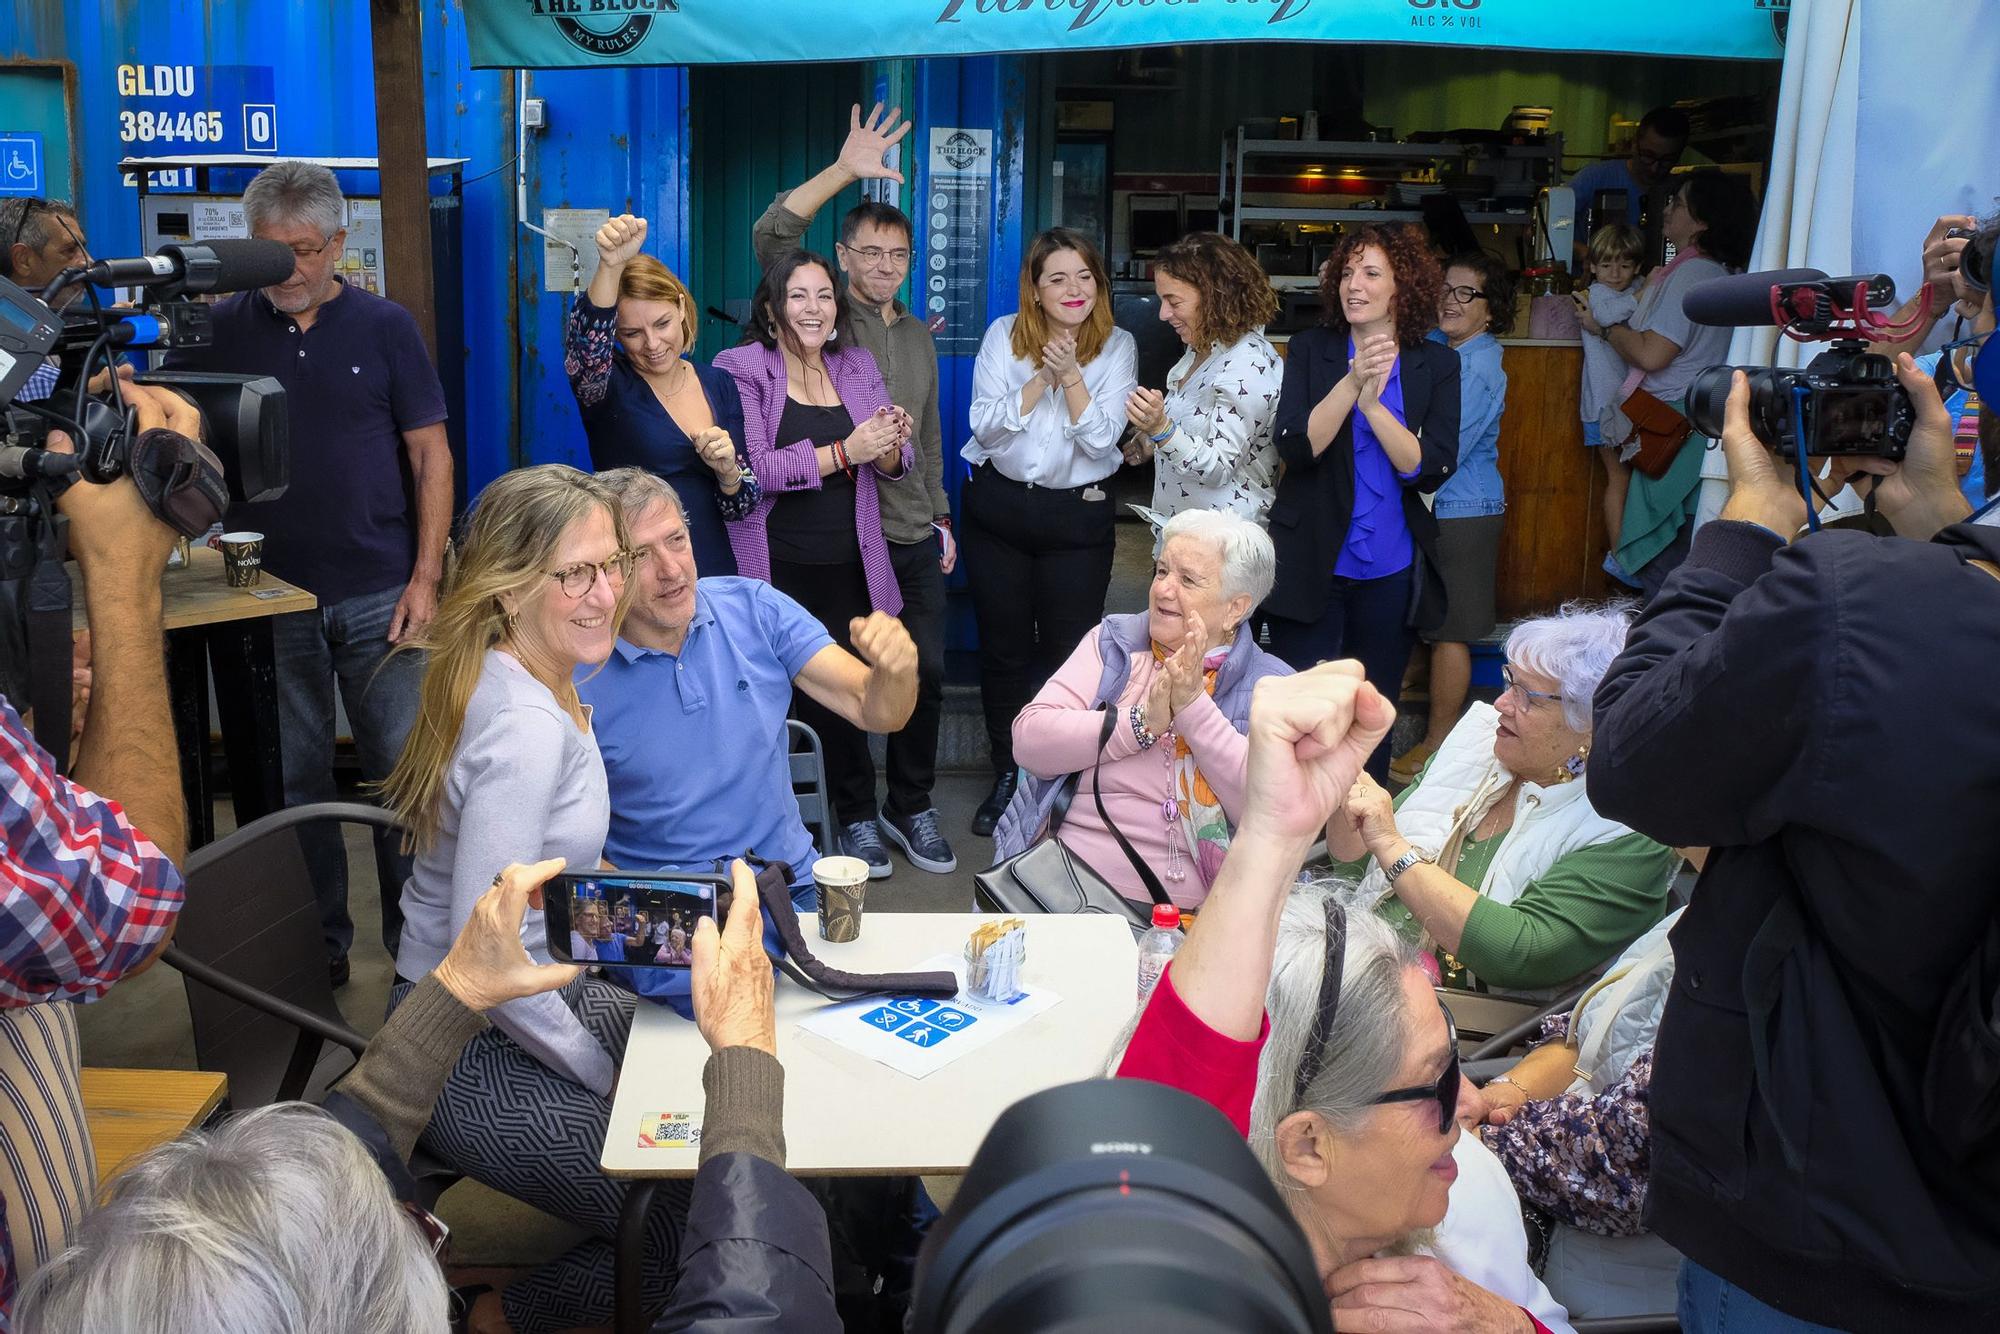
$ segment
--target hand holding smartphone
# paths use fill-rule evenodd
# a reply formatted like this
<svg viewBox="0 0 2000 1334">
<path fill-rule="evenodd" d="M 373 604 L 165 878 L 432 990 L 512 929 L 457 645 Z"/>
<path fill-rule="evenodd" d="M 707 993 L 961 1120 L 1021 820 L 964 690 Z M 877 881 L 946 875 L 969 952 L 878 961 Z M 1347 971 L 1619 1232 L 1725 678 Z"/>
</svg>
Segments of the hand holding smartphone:
<svg viewBox="0 0 2000 1334">
<path fill-rule="evenodd" d="M 675 871 L 556 875 L 544 888 L 547 946 L 553 960 L 576 964 L 607 963 L 636 968 L 689 969 L 692 963 L 692 945 L 697 924 L 704 916 L 720 923 L 729 898 L 730 880 L 722 874 Z"/>
</svg>

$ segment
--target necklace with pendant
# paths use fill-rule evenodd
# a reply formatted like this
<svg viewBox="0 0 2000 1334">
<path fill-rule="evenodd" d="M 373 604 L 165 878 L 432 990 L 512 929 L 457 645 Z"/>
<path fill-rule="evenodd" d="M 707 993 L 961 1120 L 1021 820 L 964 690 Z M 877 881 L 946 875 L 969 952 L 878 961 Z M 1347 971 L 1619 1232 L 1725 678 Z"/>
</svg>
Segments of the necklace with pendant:
<svg viewBox="0 0 2000 1334">
<path fill-rule="evenodd" d="M 1166 761 L 1166 794 L 1160 808 L 1166 831 L 1167 857 L 1164 879 L 1178 883 L 1186 880 L 1185 859 L 1182 854 L 1179 824 L 1183 816 L 1174 791 L 1177 741 L 1174 731 L 1170 728 L 1160 738 Z"/>
</svg>

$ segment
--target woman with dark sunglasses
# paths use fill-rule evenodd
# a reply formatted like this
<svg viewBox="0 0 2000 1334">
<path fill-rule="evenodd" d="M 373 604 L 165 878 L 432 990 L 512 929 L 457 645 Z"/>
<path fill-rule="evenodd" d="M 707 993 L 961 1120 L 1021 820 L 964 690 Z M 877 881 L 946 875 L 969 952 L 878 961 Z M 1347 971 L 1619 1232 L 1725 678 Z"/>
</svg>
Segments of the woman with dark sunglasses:
<svg viewBox="0 0 2000 1334">
<path fill-rule="evenodd" d="M 1209 1100 L 1245 1131 L 1311 1244 L 1334 1313 L 1359 1329 L 1393 1311 L 1420 1315 L 1433 1328 L 1473 1332 L 1569 1329 L 1567 1317 L 1529 1270 L 1516 1202 L 1497 1161 L 1469 1139 L 1459 1148 L 1456 1034 L 1409 945 L 1371 912 L 1350 912 L 1325 890 L 1294 890 L 1297 871 L 1326 817 L 1335 812 L 1394 717 L 1389 705 L 1352 660 L 1260 683 L 1250 715 L 1246 813 L 1197 923 L 1157 986 L 1118 1065 L 1118 1076 L 1155 1079 Z"/>
</svg>

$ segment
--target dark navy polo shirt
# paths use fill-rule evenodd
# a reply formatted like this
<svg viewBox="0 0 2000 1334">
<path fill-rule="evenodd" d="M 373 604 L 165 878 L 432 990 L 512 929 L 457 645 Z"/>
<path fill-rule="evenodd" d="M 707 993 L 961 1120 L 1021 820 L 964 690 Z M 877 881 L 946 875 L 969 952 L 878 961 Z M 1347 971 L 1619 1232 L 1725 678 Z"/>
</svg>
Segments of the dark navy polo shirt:
<svg viewBox="0 0 2000 1334">
<path fill-rule="evenodd" d="M 231 506 L 226 525 L 265 533 L 264 564 L 274 575 L 308 590 L 326 604 L 399 586 L 408 581 L 415 558 L 416 523 L 410 472 L 401 433 L 438 423 L 447 417 L 442 387 L 412 316 L 395 302 L 344 284 L 339 295 L 319 307 L 309 329 L 276 310 L 259 290 L 234 294 L 215 305 L 213 346 L 169 353 L 167 368 L 270 375 L 286 389 L 290 434 L 290 479 L 286 494 L 274 501 Z"/>
</svg>

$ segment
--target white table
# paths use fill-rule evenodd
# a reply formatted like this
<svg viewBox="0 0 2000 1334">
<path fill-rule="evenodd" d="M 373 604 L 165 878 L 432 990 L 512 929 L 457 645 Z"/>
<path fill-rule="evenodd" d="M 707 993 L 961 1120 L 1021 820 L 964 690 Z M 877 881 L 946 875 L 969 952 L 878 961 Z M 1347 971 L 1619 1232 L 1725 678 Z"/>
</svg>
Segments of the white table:
<svg viewBox="0 0 2000 1334">
<path fill-rule="evenodd" d="M 1136 1006 L 1137 946 L 1125 920 L 1104 915 L 1028 916 L 1024 981 L 1057 993 L 1061 1001 L 1017 1029 L 919 1080 L 797 1028 L 802 1016 L 834 1004 L 780 974 L 776 979 L 777 1056 L 784 1068 L 787 1169 L 795 1175 L 961 1175 L 1001 1112 L 1027 1094 L 1102 1074 L 1113 1043 L 1131 1020 Z M 617 1328 L 621 1333 L 645 1329 L 638 1288 L 646 1219 L 659 1179 L 692 1177 L 698 1168 L 698 1148 L 640 1148 L 641 1124 L 665 1111 L 703 1115 L 705 1097 L 700 1076 L 709 1053 L 695 1026 L 664 1007 L 641 1001 L 628 1042 L 600 1164 L 606 1176 L 633 1180 L 622 1207 L 617 1239 Z M 865 915 L 860 939 L 840 945 L 820 940 L 811 919 L 801 920 L 813 954 L 834 967 L 853 972 L 909 971 L 939 953 L 962 951 L 974 927 L 1001 914 L 882 913 Z"/>
<path fill-rule="evenodd" d="M 796 1175 L 941 1175 L 962 1173 L 1000 1112 L 1029 1093 L 1102 1074 L 1113 1043 L 1132 1018 L 1136 1002 L 1136 944 L 1125 921 L 1105 915 L 1028 916 L 1024 980 L 1057 993 L 1061 1002 L 1016 1030 L 918 1080 L 796 1027 L 802 1017 L 832 1003 L 780 975 L 776 981 L 777 1055 L 785 1070 L 785 1131 L 789 1171 Z M 702 1072 L 708 1051 L 695 1026 L 664 1007 L 642 1002 L 631 1032 L 600 1165 L 611 1178 L 690 1178 L 698 1168 L 699 1148 L 639 1147 L 640 1125 L 663 1112 L 703 1113 Z M 867 914 L 859 940 L 840 945 L 822 941 L 808 918 L 803 922 L 813 954 L 834 967 L 857 972 L 909 971 L 936 954 L 961 951 L 974 927 L 998 914 Z"/>
</svg>

